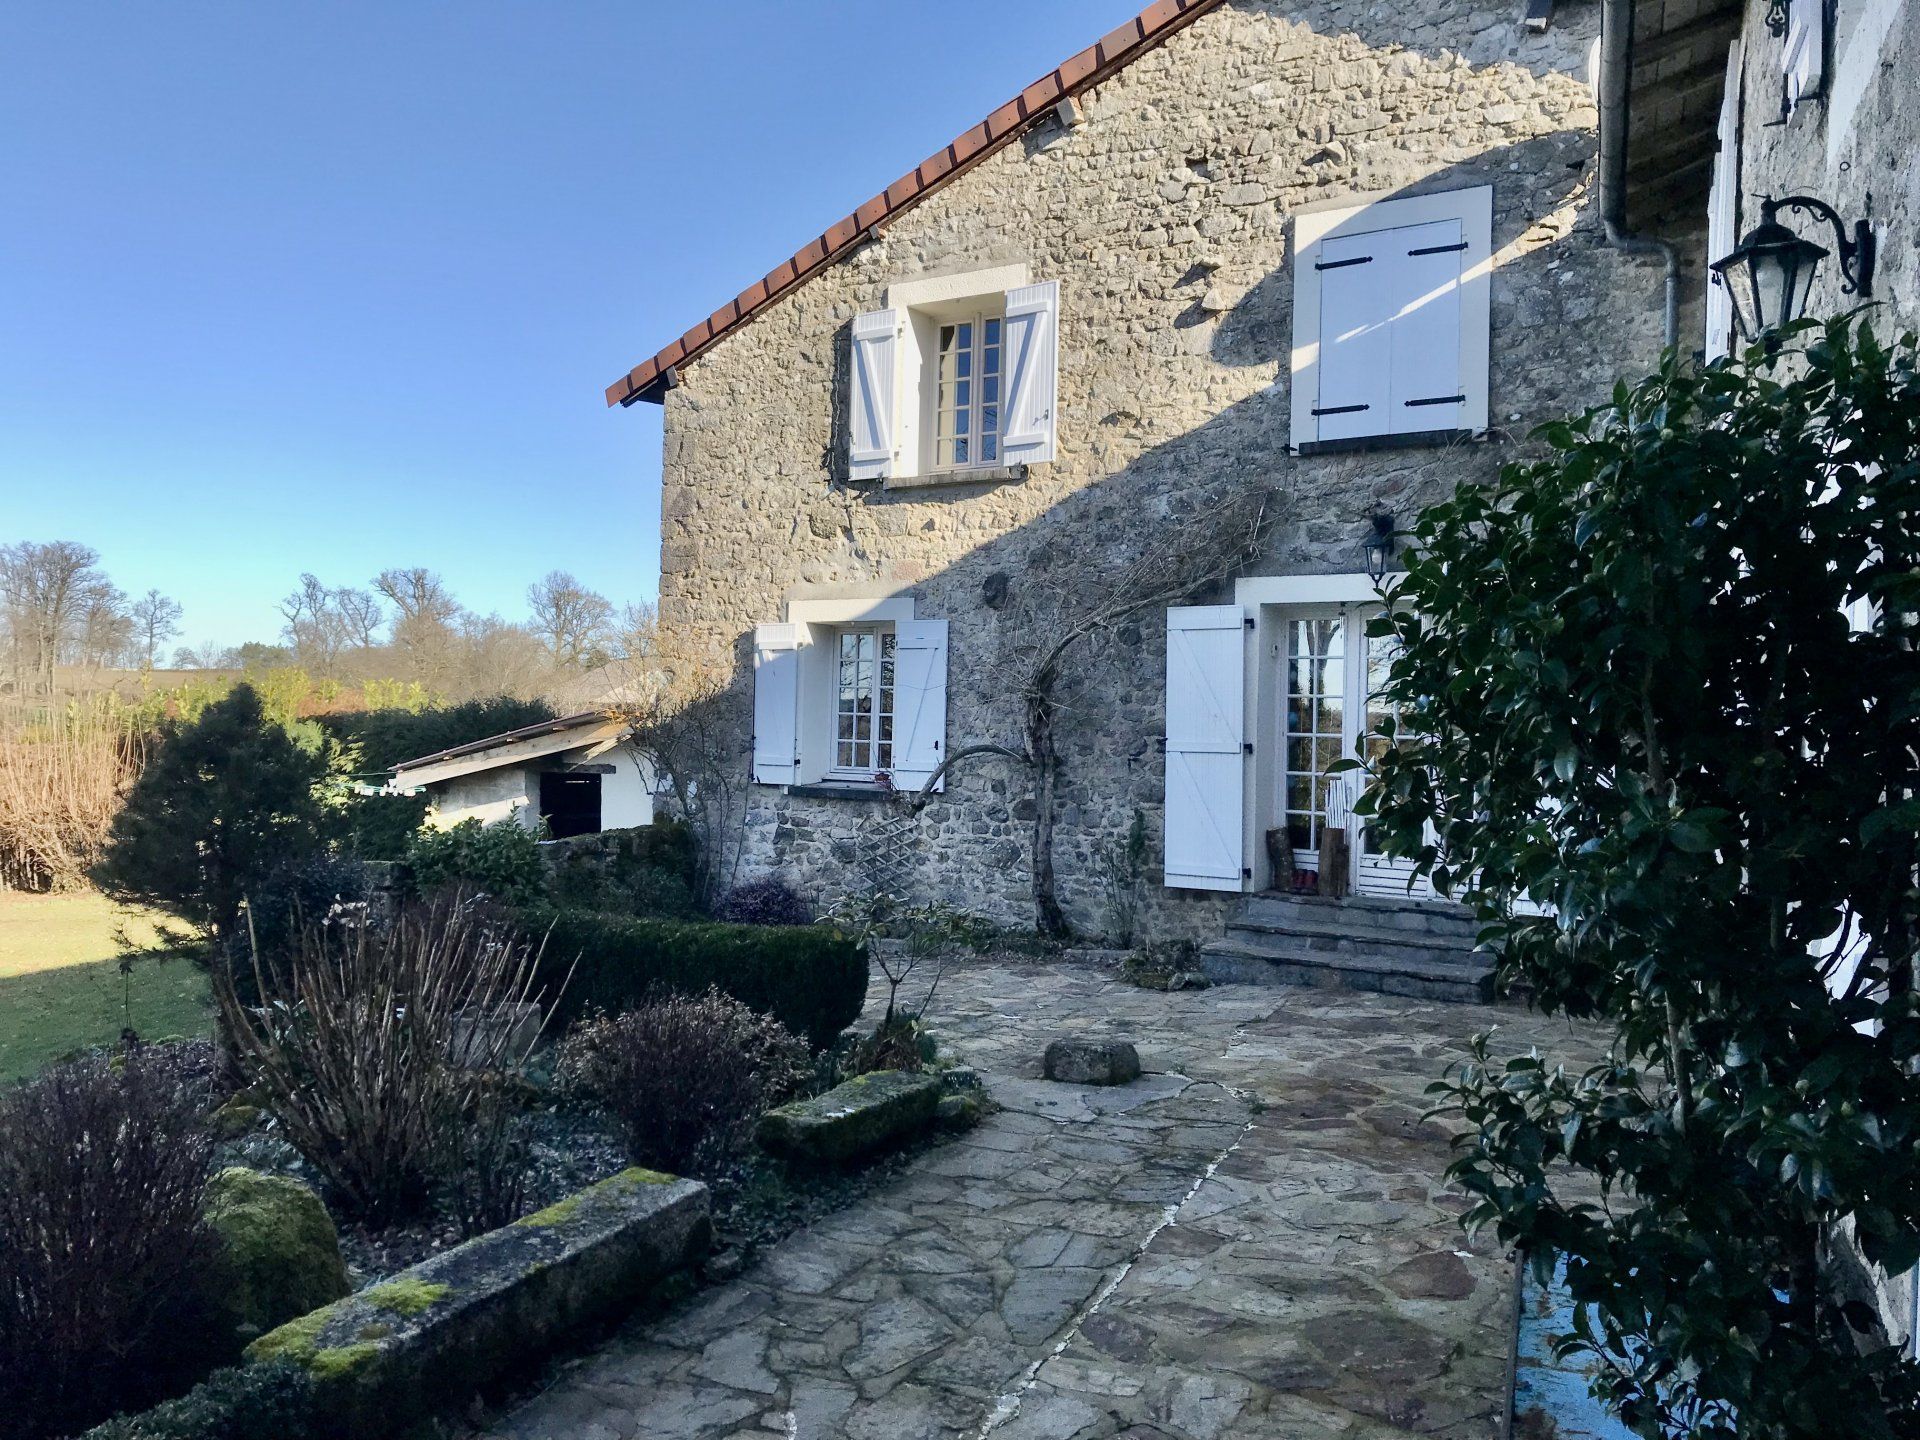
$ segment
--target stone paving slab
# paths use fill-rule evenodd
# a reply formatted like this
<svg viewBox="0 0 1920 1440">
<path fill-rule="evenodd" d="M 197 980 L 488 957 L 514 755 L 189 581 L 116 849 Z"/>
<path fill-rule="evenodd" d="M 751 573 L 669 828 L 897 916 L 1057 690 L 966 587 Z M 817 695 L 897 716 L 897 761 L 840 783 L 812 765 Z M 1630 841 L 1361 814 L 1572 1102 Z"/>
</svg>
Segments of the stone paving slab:
<svg viewBox="0 0 1920 1440">
<path fill-rule="evenodd" d="M 964 1137 L 927 1153 L 886 1189 L 785 1240 L 739 1277 L 612 1341 L 487 1432 L 487 1440 L 713 1440 L 729 1437 L 874 1440 L 1218 1440 L 1222 1437 L 1486 1437 L 1496 1434 L 1507 1357 L 1511 1270 L 1502 1258 L 1464 1244 L 1455 1219 L 1465 1203 L 1441 1184 L 1448 1133 L 1423 1117 L 1424 1087 L 1465 1054 L 1469 1036 L 1498 1022 L 1500 1052 L 1539 1048 L 1583 1061 L 1594 1051 L 1590 1038 L 1526 1013 L 1315 990 L 1142 991 L 1091 969 L 979 962 L 947 973 L 933 1014 L 945 1044 L 980 1071 L 1001 1111 Z M 1039 1077 L 1046 1042 L 1062 1033 L 1131 1039 L 1149 1073 L 1113 1090 L 1050 1083 Z"/>
</svg>

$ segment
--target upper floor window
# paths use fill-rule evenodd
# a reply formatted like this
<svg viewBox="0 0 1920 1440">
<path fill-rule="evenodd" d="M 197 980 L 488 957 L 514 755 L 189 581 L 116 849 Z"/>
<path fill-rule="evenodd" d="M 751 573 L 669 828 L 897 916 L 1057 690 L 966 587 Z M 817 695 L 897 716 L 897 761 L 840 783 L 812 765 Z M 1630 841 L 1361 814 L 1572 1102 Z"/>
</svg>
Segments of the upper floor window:
<svg viewBox="0 0 1920 1440">
<path fill-rule="evenodd" d="M 1294 337 L 1292 372 L 1292 445 L 1299 452 L 1391 439 L 1402 444 L 1482 433 L 1487 428 L 1491 252 L 1491 188 L 1475 188 L 1304 213 L 1296 219 Z"/>
<path fill-rule="evenodd" d="M 1025 283 L 1025 266 L 1009 266 L 990 271 L 905 282 L 889 287 L 888 308 L 855 316 L 852 326 L 847 439 L 848 472 L 852 479 L 931 483 L 942 477 L 1051 461 L 1055 456 L 1058 329 L 1061 291 L 1058 282 Z"/>
<path fill-rule="evenodd" d="M 938 326 L 938 362 L 933 400 L 936 421 L 933 463 L 937 470 L 999 464 L 1002 336 L 1003 318 L 993 315 Z"/>
</svg>

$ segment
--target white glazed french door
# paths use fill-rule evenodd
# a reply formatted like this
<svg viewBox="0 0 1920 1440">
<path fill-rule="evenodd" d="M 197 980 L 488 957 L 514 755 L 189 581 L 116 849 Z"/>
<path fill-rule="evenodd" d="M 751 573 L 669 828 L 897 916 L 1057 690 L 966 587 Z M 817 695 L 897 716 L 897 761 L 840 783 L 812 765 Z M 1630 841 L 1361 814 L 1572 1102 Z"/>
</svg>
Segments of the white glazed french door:
<svg viewBox="0 0 1920 1440">
<path fill-rule="evenodd" d="M 1379 612 L 1376 605 L 1347 604 L 1288 608 L 1282 613 L 1278 676 L 1281 690 L 1277 812 L 1287 832 L 1295 870 L 1318 870 L 1320 838 L 1328 827 L 1347 829 L 1354 862 L 1355 889 L 1364 894 L 1407 896 L 1411 863 L 1386 859 L 1371 848 L 1366 828 L 1351 811 L 1365 776 L 1353 771 L 1331 777 L 1325 773 L 1335 760 L 1357 754 L 1363 738 L 1374 734 L 1390 712 L 1377 695 L 1391 662 L 1393 641 L 1366 637 L 1366 620 Z M 1367 741 L 1369 753 L 1377 754 L 1383 741 Z M 1288 877 L 1275 876 L 1276 885 L 1285 888 Z M 1421 885 L 1413 894 L 1430 893 Z"/>
</svg>

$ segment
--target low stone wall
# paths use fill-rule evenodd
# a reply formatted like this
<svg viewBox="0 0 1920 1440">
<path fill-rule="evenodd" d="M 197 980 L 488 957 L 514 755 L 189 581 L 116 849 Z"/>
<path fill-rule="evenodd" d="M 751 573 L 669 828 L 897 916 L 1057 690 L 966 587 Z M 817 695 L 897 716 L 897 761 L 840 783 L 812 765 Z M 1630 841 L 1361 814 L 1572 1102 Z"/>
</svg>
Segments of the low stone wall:
<svg viewBox="0 0 1920 1440">
<path fill-rule="evenodd" d="M 632 1168 L 533 1215 L 427 1260 L 378 1285 L 310 1313 L 257 1339 L 245 1353 L 255 1363 L 283 1357 L 304 1366 L 316 1382 L 319 1406 L 330 1422 L 354 1437 L 389 1434 L 546 1355 L 572 1332 L 629 1308 L 648 1286 L 702 1258 L 710 1242 L 708 1193 L 703 1184 Z"/>
</svg>

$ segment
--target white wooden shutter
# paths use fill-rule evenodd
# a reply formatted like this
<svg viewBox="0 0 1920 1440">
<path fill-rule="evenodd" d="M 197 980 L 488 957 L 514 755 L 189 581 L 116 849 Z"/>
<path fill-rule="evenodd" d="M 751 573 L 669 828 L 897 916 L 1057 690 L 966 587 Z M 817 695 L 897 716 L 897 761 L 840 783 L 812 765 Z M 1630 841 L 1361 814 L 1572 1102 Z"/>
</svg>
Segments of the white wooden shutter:
<svg viewBox="0 0 1920 1440">
<path fill-rule="evenodd" d="M 1003 372 L 1006 376 L 1001 445 L 1001 460 L 1008 465 L 1050 462 L 1055 459 L 1059 284 L 1051 281 L 1008 289 L 1003 327 Z"/>
<path fill-rule="evenodd" d="M 754 700 L 753 772 L 756 783 L 784 786 L 796 782 L 799 652 L 799 625 L 784 623 L 756 625 L 753 638 Z"/>
<path fill-rule="evenodd" d="M 1391 318 L 1394 312 L 1382 273 L 1388 267 L 1379 254 L 1395 232 L 1383 231 L 1335 237 L 1323 241 L 1313 262 L 1319 283 L 1320 329 L 1317 366 L 1318 388 L 1312 412 L 1315 423 L 1314 440 L 1329 441 L 1388 433 L 1391 362 Z"/>
<path fill-rule="evenodd" d="M 1164 879 L 1167 887 L 1239 892 L 1244 888 L 1244 738 L 1245 632 L 1242 609 L 1230 606 L 1170 607 L 1167 620 Z"/>
<path fill-rule="evenodd" d="M 1461 428 L 1467 399 L 1461 373 L 1461 271 L 1467 245 L 1459 219 L 1446 220 L 1398 228 L 1379 236 L 1378 279 L 1392 309 L 1389 401 L 1386 434 L 1408 434 Z"/>
<path fill-rule="evenodd" d="M 849 476 L 857 480 L 883 479 L 894 473 L 898 387 L 897 358 L 904 313 L 895 309 L 858 314 L 852 322 L 849 433 Z"/>
<path fill-rule="evenodd" d="M 920 790 L 945 758 L 948 650 L 948 620 L 899 621 L 895 627 L 893 750 L 893 783 L 900 790 Z M 936 790 L 945 789 L 944 775 Z"/>
<path fill-rule="evenodd" d="M 1717 132 L 1718 149 L 1713 165 L 1709 196 L 1707 258 L 1710 264 L 1730 254 L 1737 244 L 1739 165 L 1739 128 L 1741 101 L 1741 47 L 1737 41 L 1731 44 Z M 1731 353 L 1733 320 L 1731 300 L 1718 274 L 1710 271 L 1705 300 L 1706 328 L 1704 355 L 1709 362 Z"/>
<path fill-rule="evenodd" d="M 1819 95 L 1823 84 L 1826 41 L 1826 0 L 1792 0 L 1788 10 L 1787 28 L 1782 54 L 1785 108 L 1789 114 L 1803 101 Z"/>
</svg>

